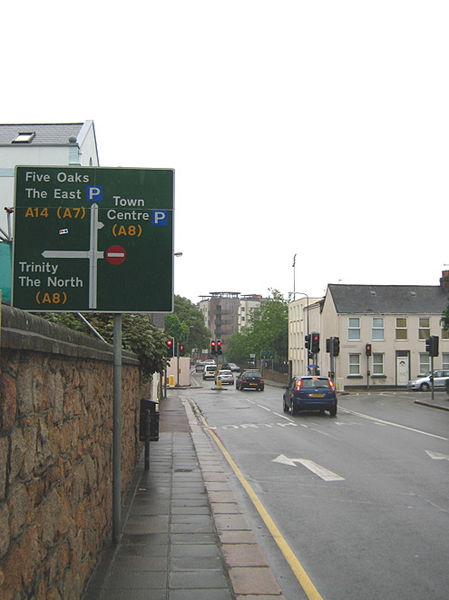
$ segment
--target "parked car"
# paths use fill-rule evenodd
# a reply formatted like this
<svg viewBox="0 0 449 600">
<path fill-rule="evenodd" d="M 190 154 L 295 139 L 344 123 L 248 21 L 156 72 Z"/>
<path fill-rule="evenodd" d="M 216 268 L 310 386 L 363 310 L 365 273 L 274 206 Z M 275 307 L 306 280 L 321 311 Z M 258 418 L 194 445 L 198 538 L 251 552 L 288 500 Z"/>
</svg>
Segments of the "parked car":
<svg viewBox="0 0 449 600">
<path fill-rule="evenodd" d="M 215 377 L 215 383 L 219 383 L 218 382 L 219 377 L 222 385 L 234 385 L 234 377 L 232 371 L 229 369 L 220 369 Z"/>
<path fill-rule="evenodd" d="M 408 382 L 408 388 L 413 390 L 426 391 L 430 390 L 432 386 L 432 376 L 430 372 L 424 376 L 420 376 Z M 449 381 L 449 370 L 435 370 L 433 376 L 434 384 L 434 388 L 445 388 L 447 379 Z"/>
<path fill-rule="evenodd" d="M 238 376 L 236 383 L 236 390 L 252 389 L 256 389 L 258 391 L 264 391 L 264 381 L 262 376 L 260 372 L 256 370 L 246 370 Z"/>
<path fill-rule="evenodd" d="M 206 364 L 204 368 L 203 376 L 203 380 L 209 379 L 213 379 L 215 378 L 216 366 L 215 364 Z"/>
<path fill-rule="evenodd" d="M 314 376 L 301 376 L 292 378 L 283 395 L 283 408 L 284 412 L 291 412 L 292 415 L 299 411 L 319 410 L 321 412 L 328 410 L 331 417 L 335 417 L 337 412 L 337 397 L 334 385 L 331 379 L 326 377 Z"/>
</svg>

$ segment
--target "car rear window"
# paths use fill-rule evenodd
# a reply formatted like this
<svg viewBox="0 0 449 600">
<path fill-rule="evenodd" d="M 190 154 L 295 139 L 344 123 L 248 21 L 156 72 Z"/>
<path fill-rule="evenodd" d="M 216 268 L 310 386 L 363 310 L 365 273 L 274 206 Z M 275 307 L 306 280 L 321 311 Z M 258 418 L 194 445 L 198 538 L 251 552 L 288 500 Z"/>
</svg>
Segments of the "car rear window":
<svg viewBox="0 0 449 600">
<path fill-rule="evenodd" d="M 308 389 L 317 388 L 329 388 L 331 387 L 328 379 L 323 378 L 323 379 L 316 378 L 312 378 L 308 379 L 303 377 L 301 387 L 304 388 Z"/>
</svg>

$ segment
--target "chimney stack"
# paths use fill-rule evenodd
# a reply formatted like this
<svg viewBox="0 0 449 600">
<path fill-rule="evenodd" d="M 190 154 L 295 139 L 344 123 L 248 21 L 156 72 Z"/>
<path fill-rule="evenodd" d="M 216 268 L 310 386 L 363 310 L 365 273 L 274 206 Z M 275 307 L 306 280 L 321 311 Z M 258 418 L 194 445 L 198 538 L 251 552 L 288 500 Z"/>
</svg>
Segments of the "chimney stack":
<svg viewBox="0 0 449 600">
<path fill-rule="evenodd" d="M 446 271 L 442 271 L 442 276 L 440 279 L 440 286 L 445 292 L 449 292 L 449 272 L 447 269 Z"/>
</svg>

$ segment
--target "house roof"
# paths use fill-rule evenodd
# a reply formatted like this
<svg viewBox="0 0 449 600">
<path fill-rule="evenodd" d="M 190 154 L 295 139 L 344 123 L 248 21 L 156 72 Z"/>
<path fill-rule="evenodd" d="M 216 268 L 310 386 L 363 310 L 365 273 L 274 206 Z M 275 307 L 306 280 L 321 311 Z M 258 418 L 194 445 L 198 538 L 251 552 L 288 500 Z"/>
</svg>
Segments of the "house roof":
<svg viewBox="0 0 449 600">
<path fill-rule="evenodd" d="M 71 138 L 77 139 L 78 135 L 83 127 L 84 123 L 71 123 L 53 124 L 0 124 L 0 146 L 21 146 L 25 145 L 30 146 L 37 146 L 41 145 L 48 146 L 65 146 L 75 143 L 68 140 Z M 35 134 L 30 141 L 21 143 L 12 143 L 20 133 L 33 133 Z"/>
<path fill-rule="evenodd" d="M 448 294 L 440 286 L 388 285 L 359 285 L 329 284 L 328 289 L 333 299 L 337 313 L 348 313 L 399 314 L 441 314 L 448 304 Z"/>
</svg>

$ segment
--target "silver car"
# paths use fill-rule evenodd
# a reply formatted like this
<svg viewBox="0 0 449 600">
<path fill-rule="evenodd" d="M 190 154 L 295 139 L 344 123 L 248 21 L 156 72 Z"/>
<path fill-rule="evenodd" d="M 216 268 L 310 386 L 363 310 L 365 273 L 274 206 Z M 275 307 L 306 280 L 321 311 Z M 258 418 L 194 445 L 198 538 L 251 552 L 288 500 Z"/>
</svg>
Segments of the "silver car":
<svg viewBox="0 0 449 600">
<path fill-rule="evenodd" d="M 217 384 L 219 379 L 223 385 L 234 385 L 234 377 L 232 371 L 228 369 L 222 369 L 224 370 L 219 370 L 215 378 L 215 381 Z"/>
<path fill-rule="evenodd" d="M 430 390 L 432 386 L 432 376 L 430 372 L 425 376 L 419 376 L 408 383 L 408 388 L 413 390 L 426 391 Z M 433 376 L 434 384 L 434 388 L 444 388 L 449 377 L 449 370 L 435 370 Z"/>
</svg>

